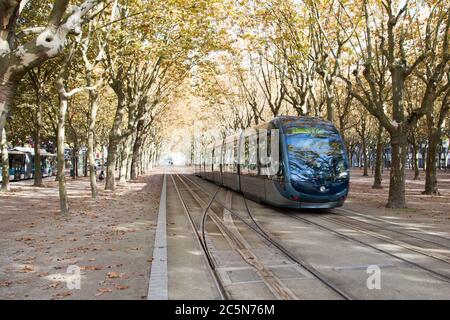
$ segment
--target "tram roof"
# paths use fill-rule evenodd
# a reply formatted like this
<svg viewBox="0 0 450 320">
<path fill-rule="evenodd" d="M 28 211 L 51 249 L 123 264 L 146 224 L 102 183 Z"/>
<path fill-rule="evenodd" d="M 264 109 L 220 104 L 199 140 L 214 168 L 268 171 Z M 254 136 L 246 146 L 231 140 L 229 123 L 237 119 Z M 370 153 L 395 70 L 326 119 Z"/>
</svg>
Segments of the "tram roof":
<svg viewBox="0 0 450 320">
<path fill-rule="evenodd" d="M 14 150 L 8 150 L 8 154 L 11 155 L 24 155 L 25 153 L 20 151 Z M 1 155 L 1 150 L 0 153 Z"/>
<path fill-rule="evenodd" d="M 307 116 L 278 116 L 273 121 L 278 123 L 285 129 L 298 126 L 301 127 L 310 127 L 308 126 L 320 127 L 327 130 L 335 131 L 336 129 L 332 122 L 317 117 Z"/>
<path fill-rule="evenodd" d="M 28 153 L 34 156 L 35 152 L 34 148 L 22 147 L 16 147 L 9 151 L 10 154 L 13 150 L 14 151 L 22 153 Z M 46 151 L 47 150 L 41 148 L 40 151 L 40 155 L 43 156 L 55 156 L 55 154 L 50 153 Z"/>
</svg>

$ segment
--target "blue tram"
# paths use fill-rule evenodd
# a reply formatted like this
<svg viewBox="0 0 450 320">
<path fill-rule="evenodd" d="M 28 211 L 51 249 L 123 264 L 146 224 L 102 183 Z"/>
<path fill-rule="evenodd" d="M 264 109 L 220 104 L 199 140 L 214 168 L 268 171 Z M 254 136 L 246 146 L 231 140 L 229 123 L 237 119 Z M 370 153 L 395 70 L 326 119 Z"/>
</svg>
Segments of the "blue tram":
<svg viewBox="0 0 450 320">
<path fill-rule="evenodd" d="M 249 198 L 282 207 L 295 208 L 332 208 L 342 206 L 347 196 L 349 189 L 349 172 L 347 155 L 343 141 L 338 131 L 332 123 L 315 117 L 279 116 L 269 122 L 250 128 L 230 137 L 216 141 L 196 154 L 195 165 L 195 173 L 200 177 L 242 193 Z"/>
<path fill-rule="evenodd" d="M 34 177 L 35 170 L 34 161 L 34 149 L 32 148 L 18 147 L 8 151 L 9 165 L 9 181 L 30 179 Z M 56 155 L 49 153 L 43 149 L 41 149 L 41 171 L 43 177 L 48 177 L 56 175 Z M 1 173 L 2 165 L 0 160 L 0 181 L 2 181 L 2 177 Z"/>
</svg>

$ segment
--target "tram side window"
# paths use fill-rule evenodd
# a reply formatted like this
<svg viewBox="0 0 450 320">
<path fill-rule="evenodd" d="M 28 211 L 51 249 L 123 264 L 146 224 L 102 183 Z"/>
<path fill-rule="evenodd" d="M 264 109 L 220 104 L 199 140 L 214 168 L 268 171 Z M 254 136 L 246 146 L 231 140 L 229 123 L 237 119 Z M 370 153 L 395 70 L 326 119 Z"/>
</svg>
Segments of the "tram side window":
<svg viewBox="0 0 450 320">
<path fill-rule="evenodd" d="M 244 151 L 243 154 L 243 158 L 241 161 L 241 174 L 246 175 L 248 175 L 249 153 L 249 144 L 248 137 L 244 137 L 243 144 Z"/>
<path fill-rule="evenodd" d="M 281 187 L 285 189 L 286 188 L 286 184 L 285 173 L 284 163 L 281 157 L 282 153 L 281 148 L 282 144 L 281 141 L 282 137 L 280 133 L 278 140 L 279 148 L 279 155 L 280 159 L 278 161 L 278 171 L 276 175 L 276 179 L 280 182 Z M 274 127 L 274 129 L 278 129 L 276 128 Z"/>
<path fill-rule="evenodd" d="M 248 160 L 248 171 L 249 175 L 257 175 L 258 173 L 258 150 L 257 137 L 258 136 L 254 135 L 247 138 L 249 143 L 248 146 L 249 153 Z"/>
<path fill-rule="evenodd" d="M 228 170 L 228 153 L 227 146 L 228 145 L 224 144 L 221 151 L 222 151 L 221 159 L 222 171 L 223 172 L 227 172 Z"/>
<path fill-rule="evenodd" d="M 212 148 L 209 153 L 209 166 L 208 171 L 211 171 L 211 173 L 213 169 L 214 155 L 214 149 Z"/>
<path fill-rule="evenodd" d="M 271 153 L 270 155 L 271 141 L 271 134 L 269 129 L 265 128 L 260 128 L 258 131 L 258 156 L 259 174 L 265 174 L 266 170 L 270 165 L 270 159 Z"/>
<path fill-rule="evenodd" d="M 208 149 L 206 152 L 205 157 L 205 170 L 206 172 L 210 172 L 212 167 L 212 149 Z"/>
<path fill-rule="evenodd" d="M 224 171 L 227 172 L 232 173 L 234 170 L 233 154 L 234 150 L 234 141 L 227 141 L 224 150 L 224 161 L 223 159 L 224 167 Z"/>
<path fill-rule="evenodd" d="M 237 173 L 238 171 L 237 167 L 238 163 L 239 149 L 239 141 L 238 139 L 234 139 L 233 142 L 233 150 L 234 150 L 232 159 L 233 165 L 233 172 Z"/>
<path fill-rule="evenodd" d="M 216 170 L 215 157 L 216 150 L 217 149 L 213 148 L 212 152 L 211 165 L 211 169 L 212 167 L 211 171 L 214 172 Z"/>
<path fill-rule="evenodd" d="M 221 145 L 219 145 L 215 147 L 214 152 L 214 171 L 220 171 L 220 167 L 221 161 L 220 156 L 221 158 Z"/>
</svg>

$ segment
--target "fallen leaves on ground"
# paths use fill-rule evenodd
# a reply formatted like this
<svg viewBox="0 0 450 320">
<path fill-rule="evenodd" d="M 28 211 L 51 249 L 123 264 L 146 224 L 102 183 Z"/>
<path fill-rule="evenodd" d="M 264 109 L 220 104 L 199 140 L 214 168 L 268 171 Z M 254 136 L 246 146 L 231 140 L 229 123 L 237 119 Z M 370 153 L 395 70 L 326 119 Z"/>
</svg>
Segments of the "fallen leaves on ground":
<svg viewBox="0 0 450 320">
<path fill-rule="evenodd" d="M 58 217 L 57 196 L 57 182 L 49 179 L 49 190 L 26 186 L 21 194 L 4 196 L 0 194 L 0 207 L 10 207 L 0 226 L 4 236 L 10 242 L 4 241 L 0 246 L 0 271 L 0 289 L 2 298 L 11 299 L 41 299 L 46 297 L 51 299 L 92 298 L 97 294 L 101 295 L 112 291 L 116 296 L 138 298 L 147 291 L 145 281 L 130 283 L 126 282 L 131 276 L 136 265 L 142 270 L 148 266 L 149 254 L 142 255 L 142 239 L 146 241 L 145 252 L 152 252 L 148 248 L 153 242 L 151 232 L 142 232 L 156 225 L 155 219 L 162 178 L 154 175 L 144 181 L 141 188 L 135 185 L 117 188 L 113 197 L 109 192 L 101 193 L 96 201 L 90 199 L 89 189 L 89 182 L 88 178 L 68 182 L 69 192 L 81 197 L 70 202 L 73 213 L 69 218 Z M 82 290 L 71 291 L 66 288 L 63 279 L 68 265 L 79 265 L 83 276 L 83 283 L 88 282 L 97 286 L 82 286 Z M 126 263 L 118 263 L 116 256 L 120 254 Z M 147 200 L 141 205 L 140 198 Z M 47 201 L 42 201 L 45 193 Z M 128 213 L 125 217 L 124 210 Z"/>
</svg>

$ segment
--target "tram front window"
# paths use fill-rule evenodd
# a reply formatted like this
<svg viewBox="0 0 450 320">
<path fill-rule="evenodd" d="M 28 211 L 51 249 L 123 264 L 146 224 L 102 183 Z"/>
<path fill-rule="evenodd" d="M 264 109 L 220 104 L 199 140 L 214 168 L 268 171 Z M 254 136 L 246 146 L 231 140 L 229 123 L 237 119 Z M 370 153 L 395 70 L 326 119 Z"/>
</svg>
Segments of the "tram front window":
<svg viewBox="0 0 450 320">
<path fill-rule="evenodd" d="M 295 188 L 297 183 L 312 182 L 323 184 L 326 183 L 344 181 L 348 176 L 348 168 L 346 160 L 344 148 L 340 137 L 336 132 L 314 127 L 309 127 L 303 128 L 290 128 L 286 136 L 290 174 L 293 185 Z"/>
</svg>

